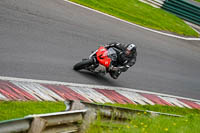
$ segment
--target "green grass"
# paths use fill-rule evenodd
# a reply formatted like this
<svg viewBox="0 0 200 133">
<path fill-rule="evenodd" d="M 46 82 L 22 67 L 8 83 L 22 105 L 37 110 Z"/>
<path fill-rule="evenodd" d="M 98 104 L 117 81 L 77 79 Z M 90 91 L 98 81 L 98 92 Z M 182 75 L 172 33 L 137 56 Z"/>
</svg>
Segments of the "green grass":
<svg viewBox="0 0 200 133">
<path fill-rule="evenodd" d="M 159 116 L 153 117 L 146 113 L 139 113 L 135 116 L 126 121 L 116 123 L 114 120 L 108 120 L 106 121 L 98 115 L 97 120 L 92 123 L 86 133 L 146 133 L 169 133 L 167 132 L 174 133 L 199 133 L 200 129 L 200 110 L 175 107 L 164 106 L 158 105 L 150 106 L 152 105 L 148 105 L 142 106 L 144 105 L 121 104 L 112 104 L 108 103 L 105 105 L 124 107 L 132 109 L 148 110 L 155 111 L 184 115 L 184 117 L 175 117 Z M 65 110 L 65 106 L 63 102 L 36 102 L 30 101 L 26 102 L 16 101 L 0 101 L 0 121 L 5 120 L 24 117 L 24 116 L 32 114 L 36 114 L 56 112 Z"/>
<path fill-rule="evenodd" d="M 200 0 L 193 0 L 199 2 L 200 2 Z"/>
<path fill-rule="evenodd" d="M 115 104 L 107 103 L 104 105 L 108 105 L 120 107 L 124 107 L 132 109 L 144 110 L 148 110 L 158 112 L 167 113 L 180 115 L 195 114 L 200 114 L 200 110 L 196 109 L 182 108 L 174 106 L 169 106 L 155 105 L 151 106 L 153 105 L 142 105 L 126 104 Z"/>
<path fill-rule="evenodd" d="M 46 113 L 57 112 L 65 110 L 65 106 L 63 102 L 36 102 L 30 101 L 26 102 L 14 101 L 0 101 L 0 121 L 24 117 L 24 116 L 32 114 L 39 114 Z"/>
<path fill-rule="evenodd" d="M 127 107 L 133 109 L 140 109 L 145 110 L 145 109 L 164 112 L 173 113 L 184 115 L 184 117 L 177 117 L 159 116 L 153 117 L 149 115 L 146 113 L 139 113 L 135 116 L 126 121 L 120 122 L 122 123 L 117 123 L 112 120 L 108 121 L 106 121 L 102 118 L 99 115 L 97 120 L 91 124 L 89 129 L 88 129 L 87 133 L 178 133 L 199 133 L 200 129 L 200 110 L 194 109 L 190 109 L 175 107 L 170 107 L 157 105 L 155 106 L 147 105 L 149 106 L 135 105 L 127 105 L 113 104 L 115 105 L 123 107 Z"/>
<path fill-rule="evenodd" d="M 140 116 L 134 117 L 129 121 L 125 121 L 121 123 L 116 123 L 111 120 L 111 121 L 102 122 L 102 119 L 99 119 L 95 121 L 95 122 L 91 124 L 89 129 L 88 129 L 87 133 L 199 133 L 200 129 L 200 125 L 199 127 L 200 121 L 200 115 L 196 115 L 196 116 L 193 115 L 181 118 L 173 117 L 159 116 L 153 117 L 142 115 L 138 115 Z"/>
<path fill-rule="evenodd" d="M 148 5 L 137 0 L 69 0 L 83 5 L 106 13 L 117 17 L 143 26 L 162 31 L 172 32 L 173 33 L 186 36 L 200 36 L 198 35 L 199 34 L 186 24 L 180 19 L 174 15 L 167 12 L 161 9 L 154 8 L 149 5 Z"/>
</svg>

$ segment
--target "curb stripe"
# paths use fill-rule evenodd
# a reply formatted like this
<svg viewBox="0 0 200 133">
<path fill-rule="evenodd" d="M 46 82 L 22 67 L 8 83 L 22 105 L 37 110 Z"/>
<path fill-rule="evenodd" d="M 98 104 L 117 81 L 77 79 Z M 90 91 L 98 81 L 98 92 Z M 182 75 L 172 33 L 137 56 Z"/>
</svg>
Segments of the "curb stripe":
<svg viewBox="0 0 200 133">
<path fill-rule="evenodd" d="M 156 104 L 165 105 L 171 106 L 173 105 L 169 103 L 157 96 L 152 94 L 138 93 L 150 100 Z"/>
<path fill-rule="evenodd" d="M 88 100 L 89 98 L 91 102 L 97 102 L 104 103 L 108 102 L 113 103 L 112 101 L 100 93 L 99 93 L 95 90 L 91 88 L 84 88 L 74 87 L 70 87 L 71 89 L 87 98 Z"/>
<path fill-rule="evenodd" d="M 16 90 L 12 87 L 13 86 L 8 84 L 10 83 L 6 81 L 2 81 L 0 82 L 1 92 L 11 100 L 25 100 L 25 98 L 17 94 L 14 90 Z"/>
<path fill-rule="evenodd" d="M 50 81 L 33 80 L 13 78 L 9 80 L 6 76 L 3 81 L 0 75 L 0 100 L 7 100 L 5 101 L 12 100 L 36 100 L 43 101 L 41 100 L 54 101 L 75 100 L 79 100 L 89 102 L 93 102 L 106 103 L 104 102 L 113 103 L 119 103 L 124 104 L 128 103 L 135 104 L 139 104 L 143 105 L 148 104 L 152 105 L 157 104 L 183 107 L 200 109 L 200 101 L 191 99 L 168 95 L 163 94 L 144 91 L 132 89 L 115 87 L 104 86 L 86 85 L 79 84 Z"/>
<path fill-rule="evenodd" d="M 148 104 L 153 105 L 154 105 L 154 103 L 146 98 L 139 94 L 134 92 L 130 92 L 118 90 L 116 90 L 118 93 L 128 98 L 134 102 L 134 103 L 144 105 Z"/>
<path fill-rule="evenodd" d="M 196 104 L 200 106 L 200 102 L 195 102 Z M 200 108 L 199 107 L 199 109 L 200 109 Z"/>
<path fill-rule="evenodd" d="M 70 100 L 78 100 L 72 96 L 74 95 L 70 96 L 66 95 L 71 93 L 70 92 L 68 93 L 64 91 L 63 90 L 61 86 L 48 85 L 42 84 L 41 85 L 49 89 L 60 96 L 62 99 L 67 100 L 65 99 Z"/>
<path fill-rule="evenodd" d="M 36 88 L 42 92 L 40 93 L 43 93 L 47 95 L 49 97 L 51 101 L 63 101 L 65 100 L 58 95 L 49 89 L 41 85 L 36 83 L 32 83 L 31 86 L 34 86 L 32 87 Z"/>
<path fill-rule="evenodd" d="M 130 103 L 131 104 L 136 104 L 133 102 L 129 99 L 118 93 L 114 90 L 110 90 L 100 89 L 94 88 L 96 91 L 102 94 L 107 97 L 114 102 L 122 104 Z"/>
<path fill-rule="evenodd" d="M 5 91 L 0 88 L 0 92 L 9 100 L 13 100 L 12 97 L 12 95 L 11 95 Z"/>
<path fill-rule="evenodd" d="M 38 100 L 40 101 L 44 100 L 48 100 L 50 99 L 46 96 L 44 95 L 46 94 L 41 93 L 40 90 L 38 90 L 34 88 L 29 85 L 27 84 L 29 83 L 24 82 L 20 82 L 12 81 L 13 84 L 27 92 L 33 96 Z"/>
<path fill-rule="evenodd" d="M 54 99 L 50 96 L 49 95 L 46 90 L 45 92 L 42 87 L 41 89 L 40 86 L 36 83 L 29 83 L 23 82 L 25 83 L 18 83 L 18 85 L 21 85 L 28 90 L 28 89 L 31 90 L 32 90 L 32 92 L 36 94 L 41 100 L 54 101 L 56 100 Z"/>
<path fill-rule="evenodd" d="M 200 109 L 200 105 L 197 104 L 197 103 L 189 101 L 190 100 L 178 99 L 180 101 L 188 105 L 193 108 Z"/>
<path fill-rule="evenodd" d="M 14 89 L 15 89 L 16 93 L 22 96 L 23 98 L 24 96 L 24 100 L 37 100 L 37 99 L 22 89 L 20 88 L 8 81 L 7 83 L 9 86 L 10 87 Z"/>
<path fill-rule="evenodd" d="M 41 84 L 44 86 L 48 88 L 53 91 L 64 99 L 67 100 L 80 100 L 88 102 L 90 102 L 88 99 L 77 93 L 71 89 L 63 85 L 53 85 Z"/>
<path fill-rule="evenodd" d="M 114 87 L 110 86 L 96 85 L 83 84 L 75 83 L 71 83 L 55 81 L 42 80 L 30 79 L 19 78 L 11 77 L 4 77 L 0 76 L 0 80 L 16 81 L 21 82 L 31 82 L 43 84 L 56 84 L 69 86 L 73 86 L 83 88 L 83 87 L 92 88 L 98 88 L 110 90 L 121 90 L 133 92 L 140 93 L 153 94 L 153 95 L 169 97 L 182 99 L 189 100 L 195 102 L 199 102 L 200 104 L 200 100 L 189 98 L 188 98 L 177 96 L 166 94 L 159 93 L 155 92 L 145 91 L 140 89 L 140 90 L 121 87 Z"/>
<path fill-rule="evenodd" d="M 190 106 L 174 98 L 166 97 L 159 96 L 159 97 L 172 104 L 173 105 L 180 107 L 184 107 L 191 108 Z"/>
<path fill-rule="evenodd" d="M 0 93 L 0 102 L 1 100 L 5 101 L 3 100 L 8 101 L 8 98 L 7 98 L 3 95 Z"/>
<path fill-rule="evenodd" d="M 1 89 L 2 89 L 7 92 L 15 98 L 14 100 L 18 100 L 16 99 L 20 100 L 19 99 L 23 100 L 27 100 L 22 96 L 19 94 L 21 93 L 17 93 L 18 91 L 11 85 L 12 84 L 7 81 L 1 81 L 0 83 Z"/>
</svg>

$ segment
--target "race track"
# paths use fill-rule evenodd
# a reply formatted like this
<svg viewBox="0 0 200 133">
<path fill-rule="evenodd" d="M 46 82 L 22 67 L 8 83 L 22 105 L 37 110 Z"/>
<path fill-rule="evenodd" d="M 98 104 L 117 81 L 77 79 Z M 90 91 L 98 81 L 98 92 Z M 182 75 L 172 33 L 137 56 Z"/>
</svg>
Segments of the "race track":
<svg viewBox="0 0 200 133">
<path fill-rule="evenodd" d="M 200 41 L 188 41 L 161 35 L 124 23 L 109 17 L 79 7 L 68 3 L 62 0 L 0 0 L 0 76 L 37 79 L 44 80 L 49 80 L 89 84 L 116 86 L 145 90 L 193 98 L 200 99 Z M 118 80 L 114 80 L 107 76 L 106 77 L 98 76 L 88 72 L 76 72 L 72 70 L 74 64 L 83 58 L 88 56 L 91 51 L 96 49 L 101 44 L 107 43 L 113 41 L 117 41 L 126 43 L 133 42 L 138 46 L 138 56 L 136 65 L 127 72 L 122 74 Z"/>
</svg>

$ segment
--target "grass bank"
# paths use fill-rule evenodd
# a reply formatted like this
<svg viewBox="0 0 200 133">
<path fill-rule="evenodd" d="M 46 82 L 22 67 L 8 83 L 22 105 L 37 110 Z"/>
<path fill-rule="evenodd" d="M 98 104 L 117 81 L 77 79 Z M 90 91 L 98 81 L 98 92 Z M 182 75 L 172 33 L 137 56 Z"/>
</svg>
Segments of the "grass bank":
<svg viewBox="0 0 200 133">
<path fill-rule="evenodd" d="M 37 102 L 29 101 L 25 102 L 15 101 L 0 101 L 0 121 L 24 117 L 24 116 L 32 114 L 37 114 L 48 113 L 57 112 L 65 110 L 65 106 L 63 102 Z"/>
<path fill-rule="evenodd" d="M 91 124 L 90 128 L 88 129 L 87 133 L 104 133 L 102 132 L 109 133 L 152 133 L 150 132 L 157 133 L 175 133 L 179 132 L 190 133 L 199 133 L 200 129 L 199 125 L 200 123 L 200 110 L 195 109 L 191 109 L 175 107 L 162 106 L 158 105 L 154 106 L 148 105 L 143 106 L 141 105 L 126 105 L 114 104 L 114 106 L 127 107 L 127 108 L 136 109 L 149 110 L 160 111 L 170 113 L 174 113 L 183 115 L 183 117 L 177 117 L 157 116 L 153 117 L 144 112 L 145 113 L 139 113 L 135 116 L 126 121 L 120 122 L 122 123 L 116 122 L 112 120 L 105 120 L 99 116 L 97 120 Z M 108 104 L 111 105 L 113 104 Z"/>
<path fill-rule="evenodd" d="M 169 106 L 155 105 L 151 106 L 153 105 L 142 105 L 126 104 L 115 104 L 107 103 L 104 105 L 108 105 L 120 107 L 124 107 L 132 109 L 145 110 L 153 111 L 158 112 L 167 113 L 181 115 L 200 114 L 200 110 L 196 109 L 182 108 L 175 106 Z"/>
<path fill-rule="evenodd" d="M 149 132 L 158 133 L 168 133 L 166 132 L 175 133 L 179 132 L 190 133 L 199 133 L 200 129 L 200 110 L 175 107 L 162 106 L 158 105 L 153 106 L 149 105 L 143 105 L 121 104 L 112 104 L 108 103 L 105 105 L 124 107 L 132 109 L 148 110 L 182 115 L 185 117 L 173 117 L 161 116 L 151 117 L 147 112 L 142 113 L 138 113 L 132 117 L 128 120 L 120 122 L 116 122 L 113 120 L 106 120 L 98 116 L 97 120 L 92 123 L 86 133 L 134 133 L 151 133 Z M 48 113 L 62 111 L 66 108 L 63 102 L 36 102 L 30 101 L 26 102 L 14 101 L 0 101 L 0 121 L 5 120 L 23 117 L 27 115 L 34 114 Z"/>
<path fill-rule="evenodd" d="M 199 125 L 200 123 L 200 119 L 199 115 L 195 116 L 191 115 L 192 116 L 188 116 L 181 118 L 172 117 L 160 116 L 153 117 L 147 116 L 144 115 L 146 114 L 141 114 L 136 117 L 131 118 L 131 120 L 130 121 L 126 121 L 119 123 L 115 123 L 111 120 L 109 121 L 102 121 L 102 119 L 99 119 L 92 123 L 87 133 L 199 133 L 200 129 Z"/>
<path fill-rule="evenodd" d="M 198 33 L 186 24 L 179 18 L 174 15 L 167 12 L 161 9 L 154 8 L 149 5 L 148 5 L 137 0 L 69 0 L 83 5 L 100 11 L 117 17 L 128 21 L 134 23 L 157 30 L 170 32 L 181 35 L 188 36 L 195 36 L 195 37 L 199 36 Z"/>
</svg>

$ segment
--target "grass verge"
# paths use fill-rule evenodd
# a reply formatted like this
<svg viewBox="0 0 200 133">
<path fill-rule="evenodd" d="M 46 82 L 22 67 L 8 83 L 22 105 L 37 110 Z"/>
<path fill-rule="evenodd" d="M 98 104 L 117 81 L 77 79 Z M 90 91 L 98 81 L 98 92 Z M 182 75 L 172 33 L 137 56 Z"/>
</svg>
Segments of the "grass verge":
<svg viewBox="0 0 200 133">
<path fill-rule="evenodd" d="M 154 106 L 148 105 L 143 106 L 141 105 L 129 105 L 131 104 L 123 105 L 119 104 L 115 104 L 113 105 L 115 106 L 125 107 L 133 109 L 151 110 L 164 112 L 169 113 L 174 113 L 184 115 L 184 117 L 177 117 L 159 116 L 155 116 L 153 117 L 144 112 L 145 113 L 139 113 L 135 116 L 131 118 L 130 119 L 119 123 L 120 122 L 116 122 L 113 120 L 108 120 L 110 121 L 104 119 L 99 116 L 97 120 L 91 124 L 89 129 L 88 129 L 87 133 L 104 133 L 102 132 L 109 133 L 152 133 L 150 132 L 157 133 L 169 133 L 167 132 L 174 133 L 180 132 L 189 133 L 199 133 L 200 129 L 199 125 L 200 123 L 200 110 L 195 109 L 191 109 L 175 107 L 162 106 L 158 105 Z M 109 104 L 107 105 L 112 105 L 114 104 Z"/>
<path fill-rule="evenodd" d="M 120 122 L 116 122 L 115 120 L 106 120 L 98 116 L 96 121 L 92 123 L 86 133 L 104 133 L 102 132 L 109 133 L 151 133 L 149 132 L 158 133 L 168 133 L 166 132 L 175 133 L 179 132 L 190 133 L 199 133 L 200 129 L 200 110 L 175 107 L 164 106 L 158 105 L 150 106 L 152 105 L 148 105 L 142 106 L 144 105 L 121 104 L 112 104 L 108 103 L 105 105 L 124 107 L 132 109 L 136 109 L 156 111 L 177 114 L 185 116 L 183 117 L 175 117 L 159 116 L 151 117 L 147 112 L 142 113 L 138 113 L 136 116 L 132 117 L 128 120 Z M 48 113 L 62 111 L 66 108 L 63 102 L 36 102 L 30 101 L 26 102 L 14 101 L 0 101 L 0 120 L 5 120 L 23 117 L 27 115 L 34 114 Z"/>
<path fill-rule="evenodd" d="M 24 116 L 32 114 L 37 114 L 48 113 L 57 112 L 65 110 L 65 106 L 63 102 L 45 102 L 47 101 L 42 102 L 30 101 L 25 102 L 17 101 L 0 101 L 0 121 L 24 117 Z"/>
<path fill-rule="evenodd" d="M 195 0 L 193 1 L 200 2 L 200 0 Z"/>
<path fill-rule="evenodd" d="M 100 11 L 117 17 L 128 21 L 134 23 L 157 30 L 170 32 L 181 35 L 188 36 L 194 36 L 198 38 L 199 34 L 186 24 L 179 18 L 174 15 L 167 12 L 161 9 L 154 8 L 149 5 L 148 5 L 137 0 L 69 0 L 83 5 Z"/>
<path fill-rule="evenodd" d="M 158 112 L 167 113 L 180 115 L 195 114 L 200 114 L 200 110 L 196 109 L 182 108 L 175 106 L 169 106 L 155 105 L 151 106 L 153 105 L 142 105 L 126 104 L 115 104 L 107 103 L 104 105 L 108 105 L 120 107 L 124 107 L 132 109 L 145 110 L 153 111 Z"/>
</svg>

